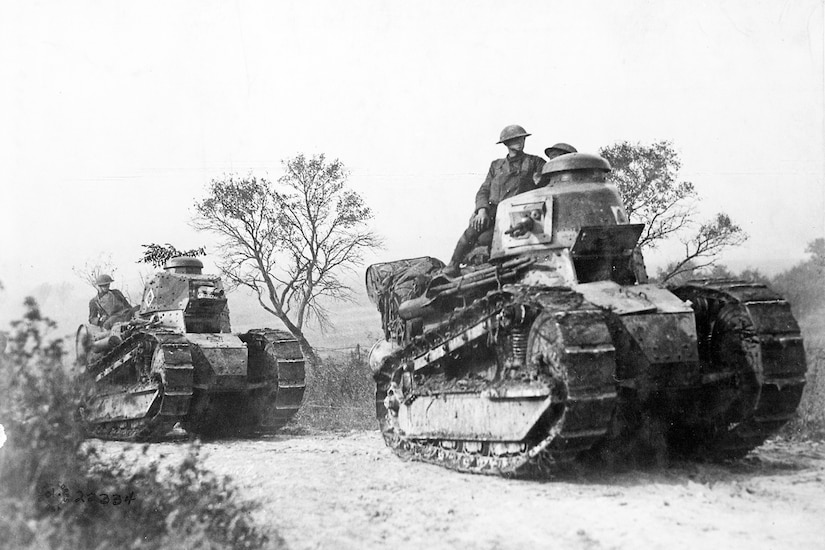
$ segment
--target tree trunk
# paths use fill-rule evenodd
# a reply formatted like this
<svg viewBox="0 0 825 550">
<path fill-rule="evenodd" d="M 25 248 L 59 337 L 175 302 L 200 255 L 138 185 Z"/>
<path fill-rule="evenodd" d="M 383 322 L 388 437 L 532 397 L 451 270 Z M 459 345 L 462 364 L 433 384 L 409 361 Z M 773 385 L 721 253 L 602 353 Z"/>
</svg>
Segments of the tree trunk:
<svg viewBox="0 0 825 550">
<path fill-rule="evenodd" d="M 284 314 L 275 313 L 276 317 L 278 317 L 287 329 L 298 341 L 299 346 L 306 362 L 312 367 L 314 367 L 320 364 L 320 359 L 312 346 L 305 337 L 302 330 L 296 325 Z"/>
<path fill-rule="evenodd" d="M 298 341 L 301 350 L 304 356 L 305 362 L 309 364 L 311 369 L 312 368 L 320 365 L 320 359 L 313 348 L 303 335 L 301 331 L 297 331 L 298 333 L 293 332 L 293 336 L 295 336 Z"/>
</svg>

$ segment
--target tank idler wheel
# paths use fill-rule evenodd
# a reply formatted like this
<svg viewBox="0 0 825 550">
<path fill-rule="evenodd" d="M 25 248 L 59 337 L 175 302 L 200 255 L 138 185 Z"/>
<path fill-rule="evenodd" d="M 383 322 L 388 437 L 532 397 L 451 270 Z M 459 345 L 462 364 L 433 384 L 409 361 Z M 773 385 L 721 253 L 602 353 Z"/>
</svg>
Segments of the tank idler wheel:
<svg viewBox="0 0 825 550">
<path fill-rule="evenodd" d="M 757 447 L 795 416 L 805 385 L 806 359 L 801 332 L 787 301 L 763 284 L 737 280 L 699 280 L 673 290 L 676 295 L 693 303 L 697 322 L 704 387 L 695 394 L 701 421 L 697 422 L 695 413 L 682 427 L 693 439 L 685 438 L 696 446 L 690 454 L 717 459 L 738 458 Z M 701 418 L 702 404 L 710 413 Z"/>
</svg>

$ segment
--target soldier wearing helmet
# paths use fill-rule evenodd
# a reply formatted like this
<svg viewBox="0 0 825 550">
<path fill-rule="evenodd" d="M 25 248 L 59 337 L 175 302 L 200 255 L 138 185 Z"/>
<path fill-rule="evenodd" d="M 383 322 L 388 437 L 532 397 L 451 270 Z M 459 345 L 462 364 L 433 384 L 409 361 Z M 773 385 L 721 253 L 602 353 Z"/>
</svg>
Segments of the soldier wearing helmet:
<svg viewBox="0 0 825 550">
<path fill-rule="evenodd" d="M 559 142 L 544 150 L 545 156 L 551 161 L 560 156 L 572 153 L 577 153 L 577 149 L 570 144 Z M 538 187 L 544 187 L 548 181 L 547 177 L 543 175 L 540 178 L 537 184 Z M 543 173 L 547 165 L 545 165 L 542 170 Z"/>
<path fill-rule="evenodd" d="M 552 160 L 555 158 L 564 154 L 572 153 L 576 153 L 577 149 L 571 145 L 566 143 L 561 142 L 553 145 L 545 149 L 545 156 L 547 156 L 548 160 Z"/>
<path fill-rule="evenodd" d="M 89 323 L 93 325 L 100 326 L 105 329 L 110 329 L 114 323 L 128 320 L 133 313 L 131 305 L 121 292 L 115 289 L 110 289 L 110 285 L 114 280 L 109 274 L 102 274 L 95 280 L 95 285 L 98 290 L 97 295 L 89 301 Z"/>
<path fill-rule="evenodd" d="M 459 273 L 459 265 L 463 258 L 477 243 L 488 244 L 492 236 L 490 230 L 494 224 L 497 206 L 502 200 L 536 188 L 545 161 L 540 157 L 524 153 L 525 140 L 530 134 L 520 125 L 510 125 L 502 129 L 498 143 L 505 145 L 508 151 L 507 156 L 492 162 L 486 178 L 477 192 L 475 200 L 475 211 L 469 226 L 460 238 L 450 261 L 445 270 L 445 274 L 453 276 Z"/>
</svg>

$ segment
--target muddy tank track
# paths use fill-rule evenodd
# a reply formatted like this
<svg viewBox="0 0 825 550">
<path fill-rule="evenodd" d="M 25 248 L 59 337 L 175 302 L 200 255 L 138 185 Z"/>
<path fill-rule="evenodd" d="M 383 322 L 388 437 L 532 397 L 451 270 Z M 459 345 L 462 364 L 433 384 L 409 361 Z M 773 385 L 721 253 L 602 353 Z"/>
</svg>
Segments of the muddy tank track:
<svg viewBox="0 0 825 550">
<path fill-rule="evenodd" d="M 584 301 L 581 295 L 569 290 L 514 286 L 490 293 L 453 317 L 450 321 L 418 338 L 386 361 L 377 375 L 376 411 L 386 444 L 401 458 L 426 462 L 467 473 L 510 476 L 546 475 L 571 462 L 582 452 L 589 449 L 606 434 L 616 405 L 615 374 L 615 350 L 601 310 Z M 402 367 L 433 350 L 464 340 L 463 346 L 477 345 L 478 339 L 470 336 L 468 326 L 486 325 L 486 338 L 493 354 L 501 326 L 495 320 L 504 307 L 533 310 L 528 347 L 533 355 L 546 353 L 559 356 L 553 405 L 525 439 L 517 442 L 467 441 L 435 439 L 410 439 L 399 428 L 396 415 L 384 405 L 393 378 Z M 485 389 L 466 379 L 462 391 L 480 394 Z M 524 344 L 510 339 L 509 344 L 518 347 Z M 451 348 L 451 353 L 461 350 L 461 346 Z M 498 382 L 506 390 L 507 380 Z"/>
<path fill-rule="evenodd" d="M 248 386 L 248 395 L 239 398 L 238 394 L 207 394 L 196 392 L 189 417 L 182 425 L 189 431 L 205 437 L 249 437 L 274 433 L 286 425 L 297 412 L 301 404 L 305 388 L 305 369 L 304 358 L 297 340 L 288 332 L 270 329 L 255 329 L 239 336 L 247 344 L 249 353 Z"/>
<path fill-rule="evenodd" d="M 188 342 L 183 335 L 140 331 L 126 339 L 114 349 L 89 365 L 88 370 L 93 377 L 99 391 L 90 400 L 118 399 L 129 395 L 159 393 L 145 414 L 131 418 L 103 421 L 84 418 L 87 436 L 104 439 L 141 442 L 161 439 L 186 415 L 192 395 L 192 379 L 193 367 Z M 121 383 L 102 382 L 122 369 L 127 369 L 128 380 Z M 164 373 L 152 369 L 152 362 L 161 363 Z"/>
<path fill-rule="evenodd" d="M 737 280 L 697 280 L 671 290 L 683 300 L 690 300 L 696 313 L 700 360 L 703 368 L 703 392 L 713 389 L 730 401 L 728 410 L 693 430 L 698 439 L 690 454 L 716 459 L 740 458 L 758 446 L 794 417 L 805 385 L 806 362 L 802 336 L 787 301 L 764 285 Z"/>
</svg>

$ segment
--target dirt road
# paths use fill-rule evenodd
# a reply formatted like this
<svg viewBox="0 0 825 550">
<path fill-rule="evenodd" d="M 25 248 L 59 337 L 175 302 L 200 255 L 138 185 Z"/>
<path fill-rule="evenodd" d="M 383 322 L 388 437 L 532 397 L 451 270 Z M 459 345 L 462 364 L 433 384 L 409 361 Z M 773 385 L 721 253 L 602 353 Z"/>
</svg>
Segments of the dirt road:
<svg viewBox="0 0 825 550">
<path fill-rule="evenodd" d="M 217 473 L 232 476 L 244 497 L 262 504 L 255 520 L 278 530 L 291 549 L 421 548 L 432 549 L 470 548 L 474 549 L 543 548 L 587 549 L 697 548 L 799 549 L 825 548 L 825 443 L 770 442 L 739 463 L 724 465 L 681 463 L 664 469 L 615 474 L 587 472 L 550 481 L 522 481 L 458 474 L 435 466 L 400 461 L 384 445 L 378 432 L 354 432 L 346 434 L 281 435 L 261 440 L 238 440 L 204 444 L 205 466 Z M 183 455 L 186 443 L 171 442 L 152 445 L 147 454 L 170 462 Z M 99 442 L 104 455 L 128 448 L 125 444 Z M 138 454 L 138 446 L 126 452 Z"/>
</svg>

